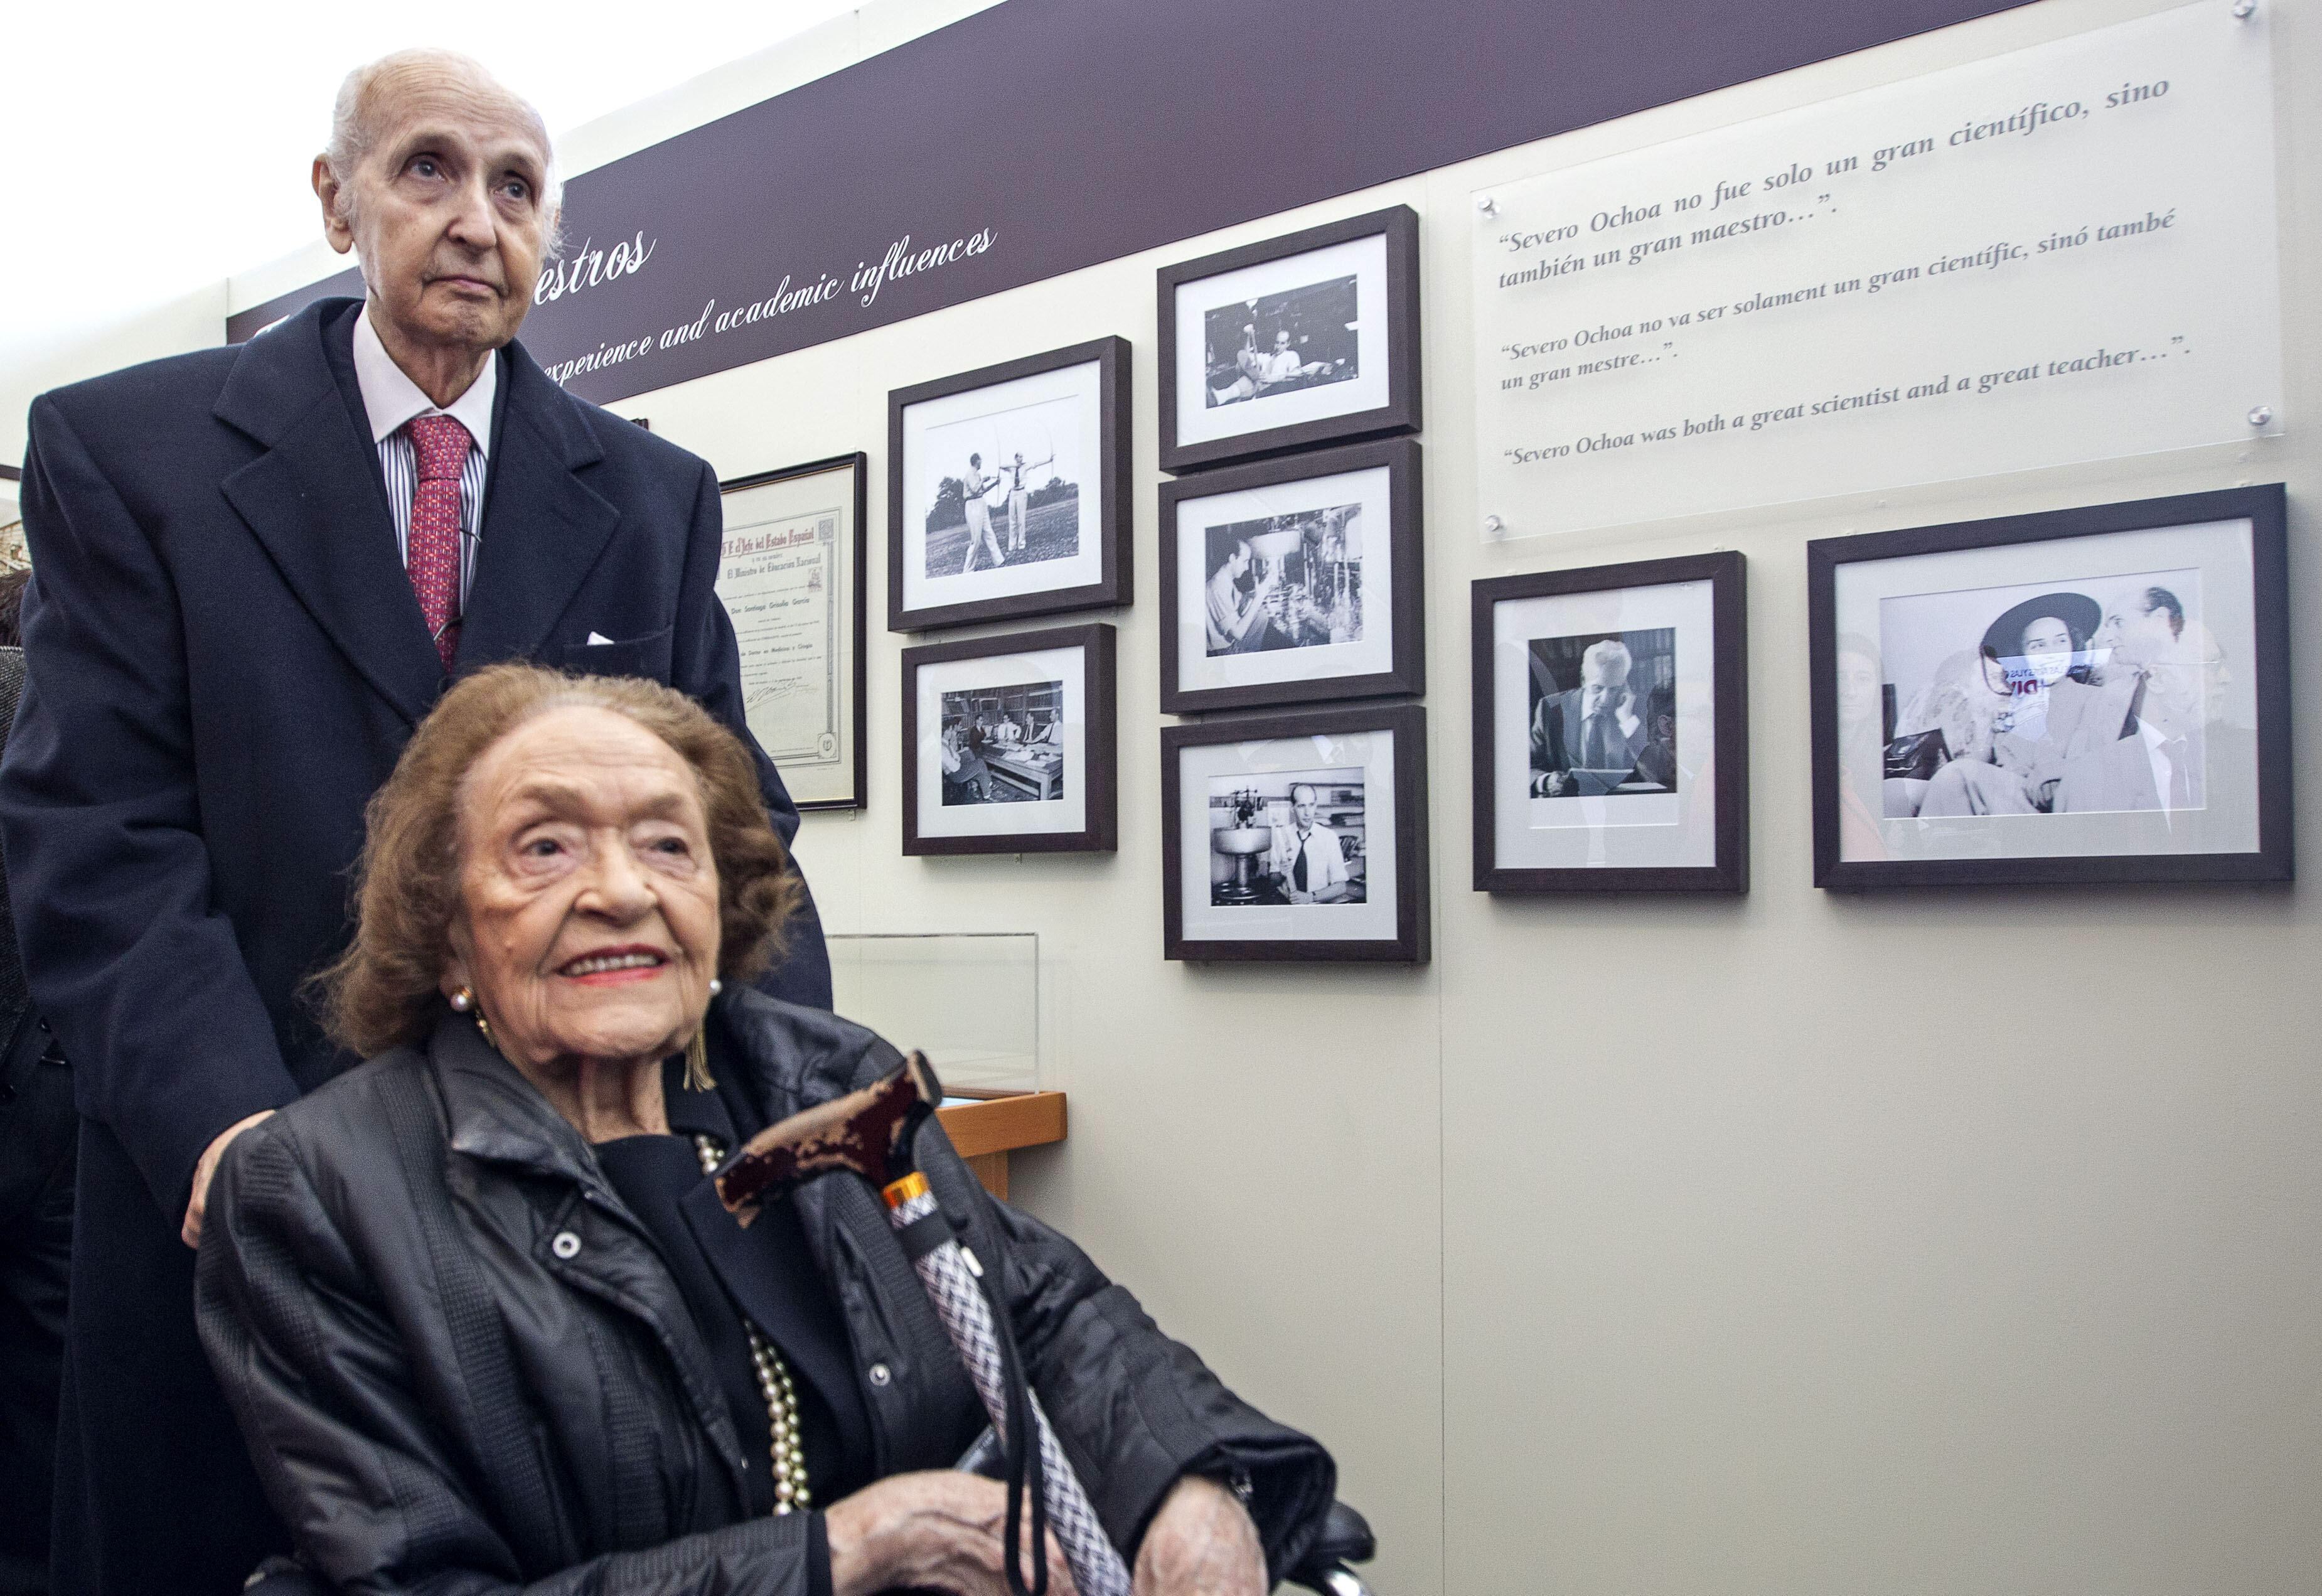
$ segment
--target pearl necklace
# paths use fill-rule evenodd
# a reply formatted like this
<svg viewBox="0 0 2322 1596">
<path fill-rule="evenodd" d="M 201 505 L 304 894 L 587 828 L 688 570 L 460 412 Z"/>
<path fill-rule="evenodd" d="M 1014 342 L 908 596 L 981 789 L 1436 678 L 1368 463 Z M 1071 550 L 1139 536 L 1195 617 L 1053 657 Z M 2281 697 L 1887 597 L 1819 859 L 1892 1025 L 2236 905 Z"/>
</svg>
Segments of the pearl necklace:
<svg viewBox="0 0 2322 1596">
<path fill-rule="evenodd" d="M 768 1411 L 775 1499 L 772 1512 L 780 1516 L 809 1508 L 810 1498 L 797 1397 L 791 1376 L 772 1345 L 745 1316 L 744 1321 L 757 1382 Z M 692 1139 L 705 1174 L 713 1174 L 725 1159 L 725 1151 L 710 1135 L 698 1134 Z"/>
</svg>

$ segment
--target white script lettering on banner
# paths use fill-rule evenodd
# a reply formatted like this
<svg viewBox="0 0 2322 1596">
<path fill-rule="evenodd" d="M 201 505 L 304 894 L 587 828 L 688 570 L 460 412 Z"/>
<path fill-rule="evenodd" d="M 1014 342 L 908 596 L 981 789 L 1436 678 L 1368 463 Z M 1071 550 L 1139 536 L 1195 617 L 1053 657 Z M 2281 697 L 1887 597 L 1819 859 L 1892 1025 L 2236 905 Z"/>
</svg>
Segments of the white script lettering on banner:
<svg viewBox="0 0 2322 1596">
<path fill-rule="evenodd" d="M 2249 438 L 2280 429 L 2281 375 L 2271 63 L 2263 21 L 2200 4 L 1478 193 L 1474 251 L 1478 511 L 1515 537 L 1622 525 Z"/>
<path fill-rule="evenodd" d="M 564 255 L 542 271 L 533 298 L 536 306 L 643 271 L 659 241 L 647 241 L 640 230 L 633 240 L 617 242 L 608 250 L 595 247 L 594 239 L 585 239 L 578 249 Z"/>
</svg>

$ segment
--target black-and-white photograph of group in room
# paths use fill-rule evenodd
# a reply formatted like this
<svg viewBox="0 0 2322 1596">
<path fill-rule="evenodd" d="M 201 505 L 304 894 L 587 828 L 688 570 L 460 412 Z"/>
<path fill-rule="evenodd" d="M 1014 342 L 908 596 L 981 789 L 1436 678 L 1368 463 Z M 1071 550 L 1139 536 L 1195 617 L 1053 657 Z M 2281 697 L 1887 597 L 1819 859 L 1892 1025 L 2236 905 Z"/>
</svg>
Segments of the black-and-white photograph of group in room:
<svg viewBox="0 0 2322 1596">
<path fill-rule="evenodd" d="M 1409 207 L 1399 206 L 1161 268 L 1157 279 L 1160 343 L 1161 465 L 1172 472 L 1336 441 L 1413 431 L 1420 426 L 1417 216 Z"/>
<path fill-rule="evenodd" d="M 1052 801 L 1063 796 L 1066 776 L 1063 767 L 1065 739 L 1064 682 L 1055 680 L 960 690 L 941 694 L 943 804 Z"/>
<path fill-rule="evenodd" d="M 1360 372 L 1358 279 L 1349 273 L 1288 290 L 1217 307 L 1204 313 L 1207 406 L 1212 408 L 1353 379 Z"/>
<path fill-rule="evenodd" d="M 1913 885 L 1939 882 L 2287 878 L 2288 775 L 2281 740 L 2265 729 L 2288 693 L 2281 646 L 2281 493 L 2274 487 L 1821 541 L 1808 546 L 1816 644 L 1817 878 L 1824 885 Z"/>
<path fill-rule="evenodd" d="M 896 390 L 890 395 L 889 625 L 900 631 L 1129 601 L 1127 343 L 1112 337 Z"/>
<path fill-rule="evenodd" d="M 1348 960 L 1423 962 L 1428 956 L 1425 712 L 1413 705 L 1311 711 L 1162 729 L 1165 953 L 1171 959 L 1196 960 Z"/>
<path fill-rule="evenodd" d="M 1595 796 L 1625 797 L 1677 792 L 1676 631 L 1665 628 L 1623 633 L 1592 633 L 1531 640 L 1530 787 L 1534 797 Z"/>
<path fill-rule="evenodd" d="M 1641 891 L 1740 892 L 1747 890 L 1747 726 L 1745 570 L 1742 555 L 1732 552 L 1489 579 L 1472 586 L 1476 888 L 1494 893 Z"/>
<path fill-rule="evenodd" d="M 902 650 L 902 764 L 904 854 L 921 855 L 1111 850 L 1116 844 L 1114 628 L 1094 624 L 923 646 Z"/>
<path fill-rule="evenodd" d="M 1170 712 L 1423 692 L 1420 446 L 1399 438 L 1248 464 L 1164 483 L 1160 496 L 1163 554 L 1163 707 Z"/>
<path fill-rule="evenodd" d="M 1237 907 L 1272 904 L 1360 903 L 1365 897 L 1365 772 L 1360 766 L 1275 773 L 1254 779 L 1222 775 L 1211 778 L 1209 793 L 1213 907 Z"/>
</svg>

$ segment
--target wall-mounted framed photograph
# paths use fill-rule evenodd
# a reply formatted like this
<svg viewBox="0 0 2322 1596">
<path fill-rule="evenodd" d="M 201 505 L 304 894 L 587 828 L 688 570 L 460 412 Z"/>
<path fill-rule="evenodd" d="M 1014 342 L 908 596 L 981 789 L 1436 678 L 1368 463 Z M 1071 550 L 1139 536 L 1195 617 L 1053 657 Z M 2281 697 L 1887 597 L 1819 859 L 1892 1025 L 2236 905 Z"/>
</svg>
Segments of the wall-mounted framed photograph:
<svg viewBox="0 0 2322 1596">
<path fill-rule="evenodd" d="M 1131 601 L 1129 344 L 1116 335 L 892 391 L 890 395 L 888 629 L 910 631 L 1125 604 Z"/>
<path fill-rule="evenodd" d="M 906 648 L 902 653 L 901 766 L 904 855 L 944 855 L 1112 850 L 1117 845 L 1115 676 L 1116 629 L 1109 624 L 1097 623 Z"/>
<path fill-rule="evenodd" d="M 1425 712 L 1414 705 L 1324 710 L 1162 729 L 1165 951 L 1168 959 L 1193 961 L 1348 961 L 1425 963 L 1429 955 Z"/>
<path fill-rule="evenodd" d="M 1162 709 L 1172 713 L 1422 693 L 1424 671 L 1421 449 L 1412 439 L 1392 439 L 1251 463 L 1161 485 Z"/>
<path fill-rule="evenodd" d="M 2269 485 L 1815 541 L 1808 544 L 1815 885 L 1833 888 L 1975 885 L 2290 881 L 2292 872 L 2285 493 Z"/>
<path fill-rule="evenodd" d="M 1746 606 L 1743 556 L 1726 552 L 1484 580 L 1472 584 L 1474 889 L 1492 893 L 1657 891 L 1743 893 L 1748 885 L 1748 741 Z"/>
<path fill-rule="evenodd" d="M 1159 269 L 1158 278 L 1160 465 L 1171 473 L 1326 443 L 1415 431 L 1421 425 L 1418 217 L 1408 206 L 1396 206 Z"/>
<path fill-rule="evenodd" d="M 867 458 L 860 452 L 733 479 L 721 484 L 724 528 L 717 591 L 736 631 L 746 721 L 801 811 L 859 809 L 866 803 L 864 767 L 866 665 L 864 529 Z"/>
</svg>

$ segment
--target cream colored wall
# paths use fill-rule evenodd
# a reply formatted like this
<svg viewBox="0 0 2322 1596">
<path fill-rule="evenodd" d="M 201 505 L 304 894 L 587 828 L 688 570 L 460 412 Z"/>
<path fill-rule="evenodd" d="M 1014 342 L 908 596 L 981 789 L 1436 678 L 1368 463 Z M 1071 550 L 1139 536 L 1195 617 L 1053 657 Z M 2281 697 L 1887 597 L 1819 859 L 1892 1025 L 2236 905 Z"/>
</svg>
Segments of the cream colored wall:
<svg viewBox="0 0 2322 1596">
<path fill-rule="evenodd" d="M 1253 1399 L 1328 1438 L 1385 1546 L 1375 1574 L 1386 1596 L 1449 1592 L 2279 1591 L 2322 1584 L 2322 922 L 2311 890 L 1824 894 L 1810 886 L 1803 553 L 1808 537 L 2280 478 L 2290 482 L 2293 579 L 2311 592 L 2322 462 L 2309 423 L 2322 358 L 2315 167 L 2322 101 L 2290 86 L 2322 23 L 2318 0 L 2268 0 L 2281 77 L 2288 440 L 1603 536 L 1484 545 L 1466 463 L 1473 427 L 1467 290 L 1473 188 L 2154 10 L 2134 0 L 2052 0 L 2046 5 L 1409 180 L 622 403 L 731 475 L 862 447 L 871 453 L 870 811 L 809 819 L 799 848 L 834 931 L 1037 931 L 1043 940 L 1045 1079 L 1072 1094 L 1070 1141 L 1018 1161 L 1019 1199 L 1074 1234 Z M 1160 958 L 1154 266 L 1398 201 L 1424 218 L 1435 963 L 1418 971 L 1188 967 Z M 1120 851 L 1111 858 L 928 860 L 900 857 L 897 651 L 882 617 L 887 390 L 1112 332 L 1135 345 L 1137 605 L 1120 613 Z M 1492 900 L 1469 892 L 1467 586 L 1484 575 L 1727 547 L 1750 556 L 1755 889 L 1744 901 Z M 2308 858 L 2318 843 L 2314 605 L 2299 603 L 2293 653 Z M 1575 999 L 1626 1021 L 1623 1042 L 1567 1048 L 1557 1016 Z"/>
</svg>

